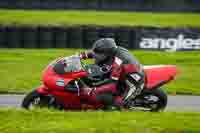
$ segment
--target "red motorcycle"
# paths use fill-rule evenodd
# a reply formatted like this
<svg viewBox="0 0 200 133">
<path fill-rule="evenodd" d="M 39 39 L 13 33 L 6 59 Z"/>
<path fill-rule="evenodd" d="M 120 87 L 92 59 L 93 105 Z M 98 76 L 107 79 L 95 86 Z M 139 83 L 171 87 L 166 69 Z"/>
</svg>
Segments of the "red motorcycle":
<svg viewBox="0 0 200 133">
<path fill-rule="evenodd" d="M 98 102 L 95 104 L 89 104 L 90 100 L 90 95 L 86 94 L 83 85 L 89 88 L 95 88 L 101 85 L 101 76 L 108 72 L 102 68 L 92 64 L 88 65 L 82 63 L 80 59 L 75 56 L 72 56 L 65 58 L 67 65 L 65 71 L 67 72 L 62 76 L 68 83 L 67 88 L 70 88 L 66 91 L 61 90 L 54 88 L 49 88 L 45 86 L 45 82 L 27 95 L 25 97 L 22 103 L 22 107 L 26 109 L 31 109 L 35 107 L 52 107 L 57 109 L 72 110 L 81 110 L 94 109 L 92 110 L 104 109 L 104 105 Z M 177 69 L 175 65 L 155 65 L 151 66 L 144 66 L 145 76 L 145 86 L 143 90 L 140 95 L 133 99 L 131 99 L 123 106 L 127 110 L 133 110 L 156 111 L 160 111 L 164 110 L 167 104 L 167 95 L 161 87 L 163 85 L 174 79 L 177 73 Z M 51 68 L 56 61 L 56 59 L 46 67 Z"/>
</svg>

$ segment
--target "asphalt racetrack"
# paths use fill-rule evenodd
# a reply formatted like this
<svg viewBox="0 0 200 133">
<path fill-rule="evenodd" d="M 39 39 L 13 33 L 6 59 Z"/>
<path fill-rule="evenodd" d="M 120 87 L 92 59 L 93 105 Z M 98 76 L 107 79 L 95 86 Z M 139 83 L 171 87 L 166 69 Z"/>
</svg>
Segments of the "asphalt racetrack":
<svg viewBox="0 0 200 133">
<path fill-rule="evenodd" d="M 168 104 L 166 109 L 164 110 L 167 111 L 180 111 L 178 112 L 185 111 L 200 111 L 200 96 L 191 96 L 181 95 L 177 95 L 175 96 L 168 96 Z M 0 107 L 9 107 L 20 108 L 20 105 L 24 97 L 24 95 L 0 95 Z"/>
</svg>

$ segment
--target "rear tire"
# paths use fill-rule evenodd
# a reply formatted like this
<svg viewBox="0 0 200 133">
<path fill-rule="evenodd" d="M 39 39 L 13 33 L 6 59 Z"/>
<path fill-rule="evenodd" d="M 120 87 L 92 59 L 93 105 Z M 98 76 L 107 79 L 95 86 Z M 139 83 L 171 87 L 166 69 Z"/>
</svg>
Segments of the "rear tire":
<svg viewBox="0 0 200 133">
<path fill-rule="evenodd" d="M 140 108 L 144 108 L 141 110 L 153 112 L 158 112 L 162 111 L 166 108 L 168 99 L 167 94 L 160 88 L 156 88 L 158 89 L 149 90 L 145 90 L 138 96 L 136 98 L 133 102 L 134 103 L 129 105 L 132 105 L 128 107 L 135 109 L 134 108 L 136 108 L 136 109 L 142 107 Z"/>
<path fill-rule="evenodd" d="M 159 99 L 158 100 L 155 104 L 156 104 L 156 107 L 152 107 L 150 111 L 153 112 L 157 112 L 162 111 L 166 108 L 168 99 L 166 92 L 164 92 L 164 90 L 160 88 L 158 88 L 147 92 L 145 92 L 144 91 L 143 96 L 147 95 L 146 96 L 150 95 L 151 96 L 155 96 Z"/>
</svg>

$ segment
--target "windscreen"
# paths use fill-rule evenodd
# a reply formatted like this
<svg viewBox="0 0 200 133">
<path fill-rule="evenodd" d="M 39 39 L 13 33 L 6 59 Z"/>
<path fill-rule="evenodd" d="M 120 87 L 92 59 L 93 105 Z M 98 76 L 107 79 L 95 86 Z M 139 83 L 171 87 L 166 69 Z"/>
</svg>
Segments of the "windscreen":
<svg viewBox="0 0 200 133">
<path fill-rule="evenodd" d="M 83 69 L 82 66 L 80 59 L 80 57 L 76 55 L 72 55 L 74 56 L 65 57 L 64 59 L 65 65 L 66 63 L 65 69 L 64 67 L 65 72 L 75 72 L 79 71 Z"/>
</svg>

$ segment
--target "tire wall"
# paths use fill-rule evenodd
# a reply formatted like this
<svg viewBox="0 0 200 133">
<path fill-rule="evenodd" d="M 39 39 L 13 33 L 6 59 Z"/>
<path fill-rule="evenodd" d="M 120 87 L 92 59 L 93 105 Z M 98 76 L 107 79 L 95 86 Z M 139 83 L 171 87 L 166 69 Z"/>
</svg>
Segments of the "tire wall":
<svg viewBox="0 0 200 133">
<path fill-rule="evenodd" d="M 31 27 L 9 26 L 0 26 L 0 48 L 91 48 L 92 44 L 98 39 L 103 37 L 107 37 L 114 38 L 118 45 L 130 49 L 134 49 L 157 50 L 164 50 L 168 49 L 179 50 L 200 50 L 200 28 L 166 28 L 144 27 L 108 27 L 88 26 L 66 27 Z"/>
<path fill-rule="evenodd" d="M 0 3 L 0 8 L 11 9 L 70 9 L 91 10 L 109 10 L 130 11 L 142 11 L 161 12 L 200 12 L 200 1 L 198 0 L 180 0 L 176 1 L 174 0 L 1 0 Z"/>
</svg>

